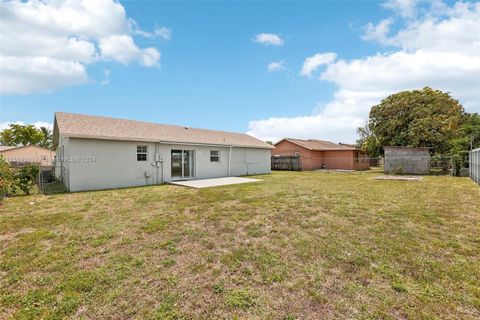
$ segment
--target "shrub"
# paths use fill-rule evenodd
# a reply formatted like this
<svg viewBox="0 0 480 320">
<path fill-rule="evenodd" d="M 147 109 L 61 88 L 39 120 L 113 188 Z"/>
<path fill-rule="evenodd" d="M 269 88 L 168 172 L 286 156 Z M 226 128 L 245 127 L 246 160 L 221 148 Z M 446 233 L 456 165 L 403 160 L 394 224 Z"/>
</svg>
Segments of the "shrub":
<svg viewBox="0 0 480 320">
<path fill-rule="evenodd" d="M 28 196 L 35 185 L 39 171 L 39 166 L 35 164 L 31 164 L 20 168 L 15 172 L 14 177 L 14 182 L 12 186 L 12 192 L 15 193 L 19 189 Z"/>
<path fill-rule="evenodd" d="M 10 166 L 3 156 L 4 155 L 0 155 L 0 199 L 4 196 L 8 194 L 11 187 L 14 181 L 14 177 L 13 172 Z"/>
<path fill-rule="evenodd" d="M 464 163 L 462 156 L 458 154 L 454 154 L 452 157 L 452 171 L 453 169 L 452 175 L 456 176 L 460 176 L 460 170 L 462 167 L 463 161 Z"/>
<path fill-rule="evenodd" d="M 437 154 L 431 157 L 431 167 L 438 168 L 440 168 L 441 169 L 443 173 L 447 173 L 449 170 L 451 164 L 451 160 L 449 156 L 442 154 Z"/>
</svg>

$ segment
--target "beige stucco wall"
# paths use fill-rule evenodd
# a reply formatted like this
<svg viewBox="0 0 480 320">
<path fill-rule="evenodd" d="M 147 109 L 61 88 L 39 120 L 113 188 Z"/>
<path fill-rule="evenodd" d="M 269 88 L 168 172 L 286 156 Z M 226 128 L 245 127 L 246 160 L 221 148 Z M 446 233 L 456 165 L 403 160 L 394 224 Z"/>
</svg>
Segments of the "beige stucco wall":
<svg viewBox="0 0 480 320">
<path fill-rule="evenodd" d="M 52 167 L 55 153 L 55 151 L 32 145 L 28 146 L 21 147 L 5 150 L 0 152 L 5 158 L 7 162 L 32 163 L 37 163 L 44 167 Z"/>
<path fill-rule="evenodd" d="M 79 191 L 141 186 L 157 184 L 171 181 L 171 150 L 176 149 L 193 150 L 195 154 L 195 166 L 194 179 L 202 179 L 228 176 L 229 158 L 230 147 L 218 147 L 166 144 L 146 142 L 121 141 L 71 138 L 61 139 L 63 147 L 63 157 L 61 158 L 62 151 L 58 151 L 58 165 L 63 166 L 64 178 L 70 191 Z M 230 175 L 235 176 L 270 173 L 270 149 L 232 148 L 232 152 L 230 168 Z M 147 161 L 137 161 L 136 155 L 137 145 L 144 145 L 148 147 Z M 219 150 L 220 156 L 220 162 L 210 162 L 210 150 Z M 155 154 L 156 149 L 162 161 L 155 163 Z"/>
</svg>

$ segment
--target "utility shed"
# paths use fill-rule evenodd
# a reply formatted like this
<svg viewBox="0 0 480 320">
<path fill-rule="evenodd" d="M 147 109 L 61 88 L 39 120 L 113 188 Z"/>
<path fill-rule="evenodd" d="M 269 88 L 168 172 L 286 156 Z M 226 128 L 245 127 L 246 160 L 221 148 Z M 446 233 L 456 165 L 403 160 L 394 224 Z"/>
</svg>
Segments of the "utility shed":
<svg viewBox="0 0 480 320">
<path fill-rule="evenodd" d="M 428 175 L 430 171 L 430 155 L 429 148 L 417 147 L 391 146 L 384 146 L 384 153 L 385 159 L 384 170 L 385 173 L 396 173 L 411 174 Z"/>
</svg>

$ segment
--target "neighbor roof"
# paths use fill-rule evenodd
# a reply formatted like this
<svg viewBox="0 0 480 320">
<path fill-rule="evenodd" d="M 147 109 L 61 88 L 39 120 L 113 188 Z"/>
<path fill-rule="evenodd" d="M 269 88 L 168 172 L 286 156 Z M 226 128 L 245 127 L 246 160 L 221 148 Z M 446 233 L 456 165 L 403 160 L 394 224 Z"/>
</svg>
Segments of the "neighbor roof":
<svg viewBox="0 0 480 320">
<path fill-rule="evenodd" d="M 35 145 L 29 144 L 31 145 L 17 146 L 0 146 L 0 152 L 12 151 L 14 150 L 30 148 L 41 149 L 48 151 L 52 151 L 52 150 L 47 148 Z"/>
<path fill-rule="evenodd" d="M 0 152 L 3 151 L 4 151 L 17 148 L 16 146 L 0 146 Z"/>
<path fill-rule="evenodd" d="M 246 134 L 203 129 L 191 128 L 183 126 L 167 125 L 148 122 L 120 119 L 100 116 L 96 116 L 57 112 L 55 112 L 54 143 L 58 139 L 57 134 L 67 137 L 88 138 L 114 140 L 142 141 L 159 142 L 183 143 L 217 145 L 273 149 L 272 146 L 264 142 Z"/>
<path fill-rule="evenodd" d="M 358 150 L 360 150 L 353 145 L 349 144 L 341 144 L 343 143 L 337 144 L 332 142 L 321 140 L 311 139 L 307 140 L 290 138 L 285 138 L 274 144 L 276 145 L 283 141 L 288 141 L 295 144 L 310 150 L 319 151 L 325 151 Z"/>
</svg>

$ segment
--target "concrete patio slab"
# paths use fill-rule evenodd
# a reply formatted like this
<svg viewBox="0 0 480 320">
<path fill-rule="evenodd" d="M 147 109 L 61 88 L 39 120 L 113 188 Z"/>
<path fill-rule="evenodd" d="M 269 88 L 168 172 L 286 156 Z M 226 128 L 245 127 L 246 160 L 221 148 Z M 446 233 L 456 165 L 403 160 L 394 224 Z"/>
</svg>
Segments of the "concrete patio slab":
<svg viewBox="0 0 480 320">
<path fill-rule="evenodd" d="M 376 180 L 392 180 L 409 181 L 419 181 L 423 180 L 423 177 L 417 176 L 399 176 L 385 175 L 381 175 L 383 176 L 378 176 L 373 179 Z"/>
<path fill-rule="evenodd" d="M 202 179 L 196 180 L 180 181 L 170 182 L 170 184 L 200 189 L 203 188 L 222 186 L 238 184 L 263 181 L 261 179 L 257 179 L 237 177 L 223 177 L 225 178 Z"/>
</svg>

